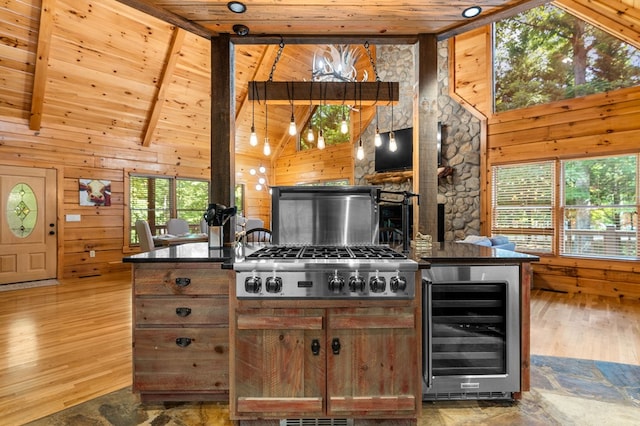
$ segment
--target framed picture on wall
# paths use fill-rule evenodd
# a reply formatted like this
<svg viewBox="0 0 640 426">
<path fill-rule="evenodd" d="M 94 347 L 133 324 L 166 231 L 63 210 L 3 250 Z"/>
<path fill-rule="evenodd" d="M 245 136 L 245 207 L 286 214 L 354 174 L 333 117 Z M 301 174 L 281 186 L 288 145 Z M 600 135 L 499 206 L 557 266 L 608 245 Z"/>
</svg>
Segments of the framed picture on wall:
<svg viewBox="0 0 640 426">
<path fill-rule="evenodd" d="M 111 206 L 111 181 L 107 180 L 87 179 L 79 179 L 79 204 L 82 206 Z"/>
</svg>

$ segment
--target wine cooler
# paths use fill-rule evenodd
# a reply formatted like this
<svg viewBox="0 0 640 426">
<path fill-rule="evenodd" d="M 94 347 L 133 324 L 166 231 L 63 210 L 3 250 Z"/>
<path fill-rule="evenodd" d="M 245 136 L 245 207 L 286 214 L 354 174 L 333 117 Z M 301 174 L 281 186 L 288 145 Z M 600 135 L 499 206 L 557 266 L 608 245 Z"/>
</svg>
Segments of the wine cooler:
<svg viewBox="0 0 640 426">
<path fill-rule="evenodd" d="M 423 400 L 455 399 L 512 399 L 512 393 L 520 391 L 520 374 L 519 265 L 462 266 L 456 265 L 432 265 L 431 269 L 423 271 L 424 295 L 423 317 L 424 321 Z"/>
</svg>

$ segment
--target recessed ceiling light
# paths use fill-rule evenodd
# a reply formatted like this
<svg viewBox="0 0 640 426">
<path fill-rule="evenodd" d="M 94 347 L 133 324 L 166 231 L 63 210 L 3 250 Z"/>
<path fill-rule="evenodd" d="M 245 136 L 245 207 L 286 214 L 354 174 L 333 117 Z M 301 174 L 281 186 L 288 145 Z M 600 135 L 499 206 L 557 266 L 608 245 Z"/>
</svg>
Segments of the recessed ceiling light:
<svg viewBox="0 0 640 426">
<path fill-rule="evenodd" d="M 238 1 L 231 1 L 227 3 L 227 6 L 229 10 L 235 13 L 244 13 L 246 10 L 246 5 Z"/>
<path fill-rule="evenodd" d="M 462 12 L 462 16 L 466 18 L 472 18 L 478 16 L 481 12 L 482 11 L 481 7 L 477 6 L 473 6 L 466 9 Z"/>
<path fill-rule="evenodd" d="M 237 25 L 233 25 L 232 30 L 239 36 L 245 36 L 249 34 L 249 29 L 246 25 L 240 24 L 235 24 Z"/>
</svg>

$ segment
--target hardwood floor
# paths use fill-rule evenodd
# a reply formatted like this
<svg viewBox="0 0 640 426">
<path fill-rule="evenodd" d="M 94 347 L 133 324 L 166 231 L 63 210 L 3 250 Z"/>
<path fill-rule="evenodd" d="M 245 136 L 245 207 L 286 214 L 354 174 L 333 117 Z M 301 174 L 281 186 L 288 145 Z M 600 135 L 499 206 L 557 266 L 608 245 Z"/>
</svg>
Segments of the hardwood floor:
<svg viewBox="0 0 640 426">
<path fill-rule="evenodd" d="M 582 293 L 568 294 L 536 289 L 532 292 L 531 315 L 531 354 L 587 359 L 640 365 L 640 302 L 636 300 L 591 295 Z"/>
<path fill-rule="evenodd" d="M 131 289 L 130 274 L 122 273 L 113 276 L 66 280 L 55 286 L 0 292 L 0 353 L 2 360 L 0 367 L 0 424 L 15 425 L 37 419 L 131 384 Z M 533 354 L 600 360 L 640 365 L 640 302 L 580 294 L 573 295 L 537 290 L 532 292 L 532 331 L 531 346 Z"/>
</svg>

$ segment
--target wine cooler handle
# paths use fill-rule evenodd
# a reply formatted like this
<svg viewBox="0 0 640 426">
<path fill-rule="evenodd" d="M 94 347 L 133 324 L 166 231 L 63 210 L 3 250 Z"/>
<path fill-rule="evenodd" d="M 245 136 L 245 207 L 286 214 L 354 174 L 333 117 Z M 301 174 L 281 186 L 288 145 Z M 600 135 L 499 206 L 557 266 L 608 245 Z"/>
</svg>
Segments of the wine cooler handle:
<svg viewBox="0 0 640 426">
<path fill-rule="evenodd" d="M 427 365 L 425 370 L 426 372 L 427 387 L 431 388 L 433 384 L 433 379 L 432 354 L 433 350 L 432 345 L 433 324 L 432 319 L 432 291 L 433 281 L 426 279 L 422 279 L 423 284 L 426 288 L 427 297 L 425 307 L 426 313 L 423 311 L 423 321 L 426 322 L 426 334 L 424 343 L 425 347 L 423 353 L 428 355 L 426 361 Z"/>
</svg>

